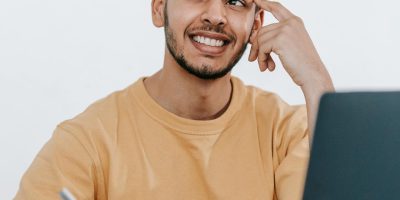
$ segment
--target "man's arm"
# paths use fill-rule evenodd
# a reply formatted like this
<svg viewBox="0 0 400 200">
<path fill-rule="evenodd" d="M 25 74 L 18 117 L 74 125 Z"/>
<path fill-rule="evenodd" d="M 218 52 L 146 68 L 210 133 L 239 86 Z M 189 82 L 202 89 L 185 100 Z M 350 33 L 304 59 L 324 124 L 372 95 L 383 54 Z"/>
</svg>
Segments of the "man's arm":
<svg viewBox="0 0 400 200">
<path fill-rule="evenodd" d="M 283 66 L 296 84 L 300 86 L 305 97 L 308 117 L 308 127 L 310 135 L 310 140 L 312 140 L 312 135 L 319 105 L 319 100 L 323 93 L 327 92 L 331 92 L 335 90 L 330 76 L 317 52 L 317 51 L 301 19 L 290 12 L 289 10 L 279 3 L 266 0 L 254 0 L 254 3 L 261 8 L 261 12 L 266 11 L 271 13 L 279 22 L 265 26 L 258 30 L 257 36 L 252 38 L 252 46 L 249 57 L 249 61 L 254 61 L 258 58 L 259 67 L 262 72 L 266 70 L 273 71 L 275 68 L 275 63 L 270 55 L 272 52 L 278 54 Z"/>
<path fill-rule="evenodd" d="M 21 181 L 19 190 L 16 195 L 15 200 L 36 199 L 40 200 L 53 199 L 60 199 L 60 193 L 63 188 L 67 188 L 77 199 L 94 199 L 95 197 L 97 171 L 93 160 L 86 149 L 75 135 L 67 131 L 62 128 L 58 127 L 50 140 L 39 153 L 23 177 Z"/>
</svg>

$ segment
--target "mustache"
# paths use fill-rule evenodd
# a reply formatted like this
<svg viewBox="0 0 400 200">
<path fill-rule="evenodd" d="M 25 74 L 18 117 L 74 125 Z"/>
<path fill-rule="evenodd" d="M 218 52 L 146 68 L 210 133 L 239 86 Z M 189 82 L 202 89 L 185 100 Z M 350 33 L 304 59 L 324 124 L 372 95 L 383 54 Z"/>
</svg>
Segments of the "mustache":
<svg viewBox="0 0 400 200">
<path fill-rule="evenodd" d="M 231 41 L 236 41 L 236 39 L 235 35 L 232 34 L 225 31 L 223 26 L 217 25 L 202 25 L 204 26 L 194 27 L 187 30 L 187 33 L 190 33 L 196 31 L 204 31 L 213 32 L 226 35 L 230 40 Z"/>
</svg>

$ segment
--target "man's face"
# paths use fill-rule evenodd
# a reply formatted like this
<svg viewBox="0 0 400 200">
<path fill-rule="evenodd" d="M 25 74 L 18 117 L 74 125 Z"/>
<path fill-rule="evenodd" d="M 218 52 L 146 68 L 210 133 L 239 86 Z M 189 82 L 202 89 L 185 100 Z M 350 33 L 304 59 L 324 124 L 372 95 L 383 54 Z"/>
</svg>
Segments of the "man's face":
<svg viewBox="0 0 400 200">
<path fill-rule="evenodd" d="M 190 73 L 202 79 L 216 79 L 224 76 L 231 71 L 235 64 L 239 61 L 245 50 L 248 43 L 254 20 L 255 14 L 255 5 L 249 0 L 167 0 L 164 11 L 164 22 L 167 47 L 170 54 L 181 67 Z"/>
</svg>

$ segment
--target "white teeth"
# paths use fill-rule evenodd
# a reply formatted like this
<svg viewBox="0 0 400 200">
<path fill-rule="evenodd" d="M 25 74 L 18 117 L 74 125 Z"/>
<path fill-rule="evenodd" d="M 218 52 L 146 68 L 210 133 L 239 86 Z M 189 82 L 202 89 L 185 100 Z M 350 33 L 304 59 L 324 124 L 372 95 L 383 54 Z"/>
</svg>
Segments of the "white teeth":
<svg viewBox="0 0 400 200">
<path fill-rule="evenodd" d="M 211 41 L 211 46 L 216 46 L 216 44 L 217 40 L 213 39 Z"/>
<path fill-rule="evenodd" d="M 204 44 L 210 46 L 214 46 L 215 48 L 215 46 L 219 47 L 223 46 L 224 42 L 221 40 L 214 39 L 201 36 L 194 36 L 193 38 L 196 42 Z"/>
<path fill-rule="evenodd" d="M 211 45 L 211 39 L 210 38 L 206 38 L 205 40 L 205 44 L 209 45 L 210 47 Z"/>
</svg>

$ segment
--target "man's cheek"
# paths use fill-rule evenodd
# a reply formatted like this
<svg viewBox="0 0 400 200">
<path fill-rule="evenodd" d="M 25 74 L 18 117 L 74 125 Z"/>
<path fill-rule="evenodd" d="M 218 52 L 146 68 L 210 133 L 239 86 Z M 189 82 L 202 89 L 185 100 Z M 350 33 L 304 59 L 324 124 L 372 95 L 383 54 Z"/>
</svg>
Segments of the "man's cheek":
<svg viewBox="0 0 400 200">
<path fill-rule="evenodd" d="M 236 18 L 232 18 L 230 22 L 231 29 L 235 31 L 237 36 L 242 35 L 247 35 L 251 32 L 253 23 L 253 20 L 248 20 L 244 21 L 243 19 Z"/>
</svg>

